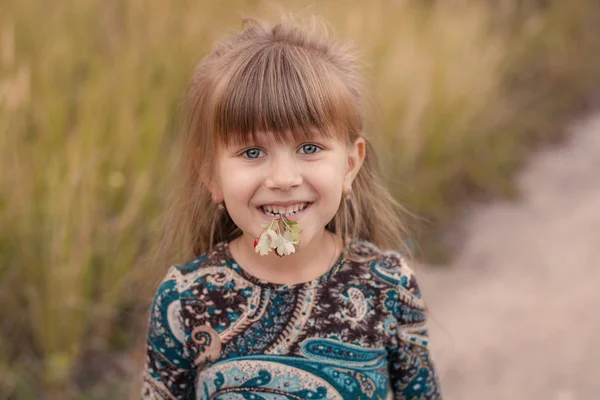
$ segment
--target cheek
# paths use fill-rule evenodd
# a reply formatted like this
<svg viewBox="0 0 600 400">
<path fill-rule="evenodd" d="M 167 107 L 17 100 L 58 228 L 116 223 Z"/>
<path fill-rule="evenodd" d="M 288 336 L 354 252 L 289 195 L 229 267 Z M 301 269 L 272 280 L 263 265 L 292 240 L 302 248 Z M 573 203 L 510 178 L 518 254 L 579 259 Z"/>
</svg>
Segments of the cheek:
<svg viewBox="0 0 600 400">
<path fill-rule="evenodd" d="M 341 187 L 343 183 L 343 170 L 336 165 L 322 165 L 311 170 L 310 175 L 310 181 L 322 195 L 328 197 L 334 195 L 336 192 L 341 191 Z"/>
<path fill-rule="evenodd" d="M 225 197 L 231 200 L 241 201 L 252 193 L 256 185 L 257 175 L 253 173 L 246 168 L 233 168 L 232 166 L 226 167 L 221 170 L 225 172 L 221 175 L 221 181 L 224 194 Z"/>
</svg>

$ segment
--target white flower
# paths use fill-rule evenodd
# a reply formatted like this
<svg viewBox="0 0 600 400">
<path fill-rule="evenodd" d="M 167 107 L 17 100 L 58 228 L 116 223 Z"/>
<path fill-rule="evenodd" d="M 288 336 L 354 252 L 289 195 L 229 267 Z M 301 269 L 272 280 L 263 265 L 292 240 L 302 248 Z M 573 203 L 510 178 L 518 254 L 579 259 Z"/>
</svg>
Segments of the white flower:
<svg viewBox="0 0 600 400">
<path fill-rule="evenodd" d="M 286 230 L 284 233 L 283 237 L 292 243 L 297 243 L 296 239 L 294 238 L 294 234 L 291 232 Z"/>
<path fill-rule="evenodd" d="M 267 255 L 271 250 L 275 250 L 276 254 L 281 257 L 290 254 L 295 253 L 295 245 L 300 243 L 300 234 L 303 230 L 298 226 L 296 221 L 274 219 L 268 223 L 260 226 L 265 229 L 258 238 L 255 238 L 254 245 L 255 251 L 261 255 Z M 281 230 L 284 230 L 283 234 L 279 234 Z M 283 225 L 283 229 L 281 229 L 281 222 Z"/>
<path fill-rule="evenodd" d="M 268 229 L 265 233 L 269 238 L 269 247 L 270 249 L 274 249 L 278 247 L 279 243 L 280 236 L 273 230 L 272 229 Z"/>
<path fill-rule="evenodd" d="M 270 239 L 269 235 L 263 234 L 262 233 L 257 244 L 255 247 L 255 251 L 261 255 L 265 255 L 269 253 L 270 249 Z"/>
<path fill-rule="evenodd" d="M 287 238 L 285 234 L 284 233 L 284 237 L 280 237 L 279 239 L 279 243 L 277 247 L 277 252 L 279 256 L 287 255 L 291 254 L 295 252 L 295 247 L 291 240 Z"/>
</svg>

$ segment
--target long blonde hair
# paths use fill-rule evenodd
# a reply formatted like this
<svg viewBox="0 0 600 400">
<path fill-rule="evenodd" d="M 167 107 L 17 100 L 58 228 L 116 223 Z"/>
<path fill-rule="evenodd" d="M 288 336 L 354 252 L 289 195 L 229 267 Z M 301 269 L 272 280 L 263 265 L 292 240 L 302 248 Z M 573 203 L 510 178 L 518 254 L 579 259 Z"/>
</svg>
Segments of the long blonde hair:
<svg viewBox="0 0 600 400">
<path fill-rule="evenodd" d="M 187 96 L 183 132 L 181 168 L 178 172 L 182 182 L 168 214 L 162 249 L 182 261 L 197 257 L 220 241 L 231 241 L 242 233 L 225 210 L 219 210 L 213 201 L 206 180 L 214 176 L 215 157 L 220 144 L 247 143 L 263 132 L 271 132 L 278 141 L 289 140 L 290 134 L 295 138 L 305 138 L 313 131 L 345 141 L 349 145 L 362 135 L 366 142 L 365 160 L 353 183 L 350 201 L 342 201 L 339 210 L 325 228 L 343 238 L 345 244 L 357 239 L 366 240 L 384 249 L 397 250 L 404 247 L 404 229 L 399 218 L 402 208 L 385 188 L 374 149 L 364 130 L 365 90 L 357 56 L 351 45 L 334 40 L 325 24 L 313 17 L 304 27 L 290 21 L 272 24 L 254 19 L 245 19 L 240 32 L 216 45 L 194 70 Z"/>
</svg>

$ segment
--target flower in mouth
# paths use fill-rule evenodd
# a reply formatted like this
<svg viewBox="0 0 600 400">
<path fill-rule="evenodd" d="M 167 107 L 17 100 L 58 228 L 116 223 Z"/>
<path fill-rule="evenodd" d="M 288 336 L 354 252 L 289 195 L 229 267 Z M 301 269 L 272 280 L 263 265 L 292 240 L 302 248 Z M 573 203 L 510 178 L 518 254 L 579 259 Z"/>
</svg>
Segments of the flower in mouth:
<svg viewBox="0 0 600 400">
<path fill-rule="evenodd" d="M 300 243 L 300 234 L 302 230 L 297 223 L 297 221 L 289 220 L 283 217 L 279 217 L 266 224 L 260 226 L 265 229 L 258 238 L 254 239 L 254 245 L 255 251 L 261 255 L 267 255 L 272 249 L 280 257 L 291 254 L 295 252 L 295 245 Z"/>
</svg>

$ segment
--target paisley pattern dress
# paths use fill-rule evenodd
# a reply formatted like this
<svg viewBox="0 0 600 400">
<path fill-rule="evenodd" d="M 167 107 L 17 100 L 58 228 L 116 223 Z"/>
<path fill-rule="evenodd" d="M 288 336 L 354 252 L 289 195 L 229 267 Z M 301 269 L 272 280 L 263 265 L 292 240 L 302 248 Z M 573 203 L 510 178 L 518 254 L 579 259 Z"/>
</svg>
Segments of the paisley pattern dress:
<svg viewBox="0 0 600 400">
<path fill-rule="evenodd" d="M 184 265 L 171 267 L 158 289 L 152 304 L 147 340 L 146 365 L 143 374 L 142 399 L 284 400 L 290 399 L 441 399 L 439 383 L 429 351 L 425 308 L 414 274 L 398 252 L 382 250 L 368 241 L 358 240 L 350 244 L 356 256 L 350 259 L 344 251 L 329 272 L 314 280 L 296 285 L 275 284 L 254 277 L 241 268 L 232 256 L 227 242 L 221 242 L 199 257 Z"/>
</svg>

